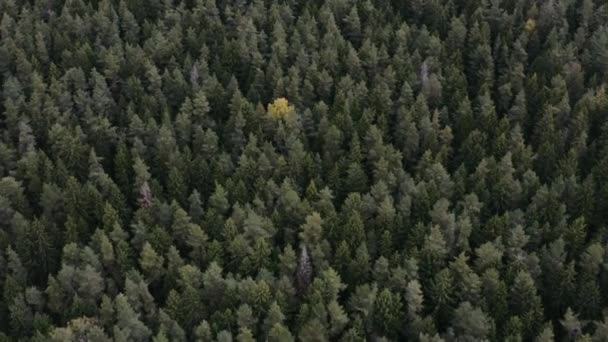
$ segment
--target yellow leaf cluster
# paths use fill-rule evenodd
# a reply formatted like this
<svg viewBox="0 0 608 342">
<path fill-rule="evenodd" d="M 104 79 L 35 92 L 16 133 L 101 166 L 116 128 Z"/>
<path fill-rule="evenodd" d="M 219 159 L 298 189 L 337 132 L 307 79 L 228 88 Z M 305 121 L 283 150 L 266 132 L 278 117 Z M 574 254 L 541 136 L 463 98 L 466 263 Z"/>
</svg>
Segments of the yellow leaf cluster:
<svg viewBox="0 0 608 342">
<path fill-rule="evenodd" d="M 526 23 L 525 28 L 528 32 L 533 32 L 535 30 L 536 26 L 536 21 L 534 19 L 530 18 L 531 19 L 528 19 Z"/>
<path fill-rule="evenodd" d="M 294 107 L 290 104 L 286 98 L 281 97 L 276 99 L 268 105 L 268 112 L 274 119 L 278 120 L 283 118 L 284 119 L 288 117 L 294 111 Z"/>
</svg>

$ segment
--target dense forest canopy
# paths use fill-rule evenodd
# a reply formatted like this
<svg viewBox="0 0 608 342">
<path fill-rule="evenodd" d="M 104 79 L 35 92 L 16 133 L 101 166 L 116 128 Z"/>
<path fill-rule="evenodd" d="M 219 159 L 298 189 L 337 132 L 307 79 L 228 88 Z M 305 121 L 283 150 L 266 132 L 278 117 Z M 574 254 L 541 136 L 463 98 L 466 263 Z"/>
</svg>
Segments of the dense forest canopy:
<svg viewBox="0 0 608 342">
<path fill-rule="evenodd" d="M 0 0 L 0 341 L 272 341 L 608 341 L 608 1 L 596 0 Z"/>
</svg>

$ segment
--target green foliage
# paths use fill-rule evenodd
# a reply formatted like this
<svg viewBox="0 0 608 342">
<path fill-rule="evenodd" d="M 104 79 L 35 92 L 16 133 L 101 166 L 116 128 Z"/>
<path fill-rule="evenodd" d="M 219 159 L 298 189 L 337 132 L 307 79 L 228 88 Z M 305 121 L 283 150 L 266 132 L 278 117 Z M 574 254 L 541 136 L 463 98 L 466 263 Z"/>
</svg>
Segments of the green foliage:
<svg viewBox="0 0 608 342">
<path fill-rule="evenodd" d="M 601 1 L 332 1 L 328 2 L 176 0 L 79 1 L 0 0 L 0 335 L 0 341 L 396 341 L 607 341 L 608 275 L 606 245 L 608 213 L 608 101 L 608 6 Z"/>
<path fill-rule="evenodd" d="M 402 309 L 403 304 L 399 295 L 394 293 L 387 289 L 383 289 L 378 295 L 375 301 L 374 306 L 375 325 L 380 333 L 384 336 L 394 337 L 399 336 L 401 324 L 403 318 Z"/>
</svg>

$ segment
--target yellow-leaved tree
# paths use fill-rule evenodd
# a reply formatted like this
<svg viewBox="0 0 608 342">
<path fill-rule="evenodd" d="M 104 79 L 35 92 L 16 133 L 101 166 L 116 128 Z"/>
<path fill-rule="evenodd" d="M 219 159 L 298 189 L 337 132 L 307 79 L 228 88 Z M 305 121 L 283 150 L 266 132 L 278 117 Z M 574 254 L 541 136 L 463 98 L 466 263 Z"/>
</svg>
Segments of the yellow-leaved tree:
<svg viewBox="0 0 608 342">
<path fill-rule="evenodd" d="M 536 28 L 536 20 L 535 20 L 531 18 L 527 20 L 525 27 L 528 32 L 533 32 Z"/>
<path fill-rule="evenodd" d="M 282 97 L 276 99 L 268 105 L 268 112 L 273 118 L 277 120 L 282 119 L 287 119 L 293 114 L 295 110 L 293 106 L 289 104 L 288 100 Z"/>
</svg>

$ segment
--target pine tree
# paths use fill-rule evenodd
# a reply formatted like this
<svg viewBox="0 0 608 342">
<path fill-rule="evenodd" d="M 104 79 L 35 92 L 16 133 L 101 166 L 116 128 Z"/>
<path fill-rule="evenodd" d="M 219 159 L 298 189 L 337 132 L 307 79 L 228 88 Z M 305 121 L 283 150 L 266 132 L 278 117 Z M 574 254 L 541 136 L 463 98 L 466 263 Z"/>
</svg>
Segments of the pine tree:
<svg viewBox="0 0 608 342">
<path fill-rule="evenodd" d="M 374 304 L 374 321 L 377 331 L 384 336 L 396 337 L 400 335 L 400 331 L 402 316 L 402 305 L 400 296 L 387 289 L 383 289 L 378 295 Z"/>
<path fill-rule="evenodd" d="M 462 302 L 454 312 L 453 327 L 459 339 L 466 341 L 473 340 L 482 340 L 488 338 L 492 328 L 492 322 L 483 311 L 478 308 L 473 307 L 469 302 Z"/>
<path fill-rule="evenodd" d="M 139 261 L 142 269 L 148 278 L 149 281 L 153 281 L 158 279 L 163 274 L 163 270 L 164 258 L 158 255 L 151 245 L 147 241 L 144 245 L 140 255 L 140 259 Z"/>
</svg>

